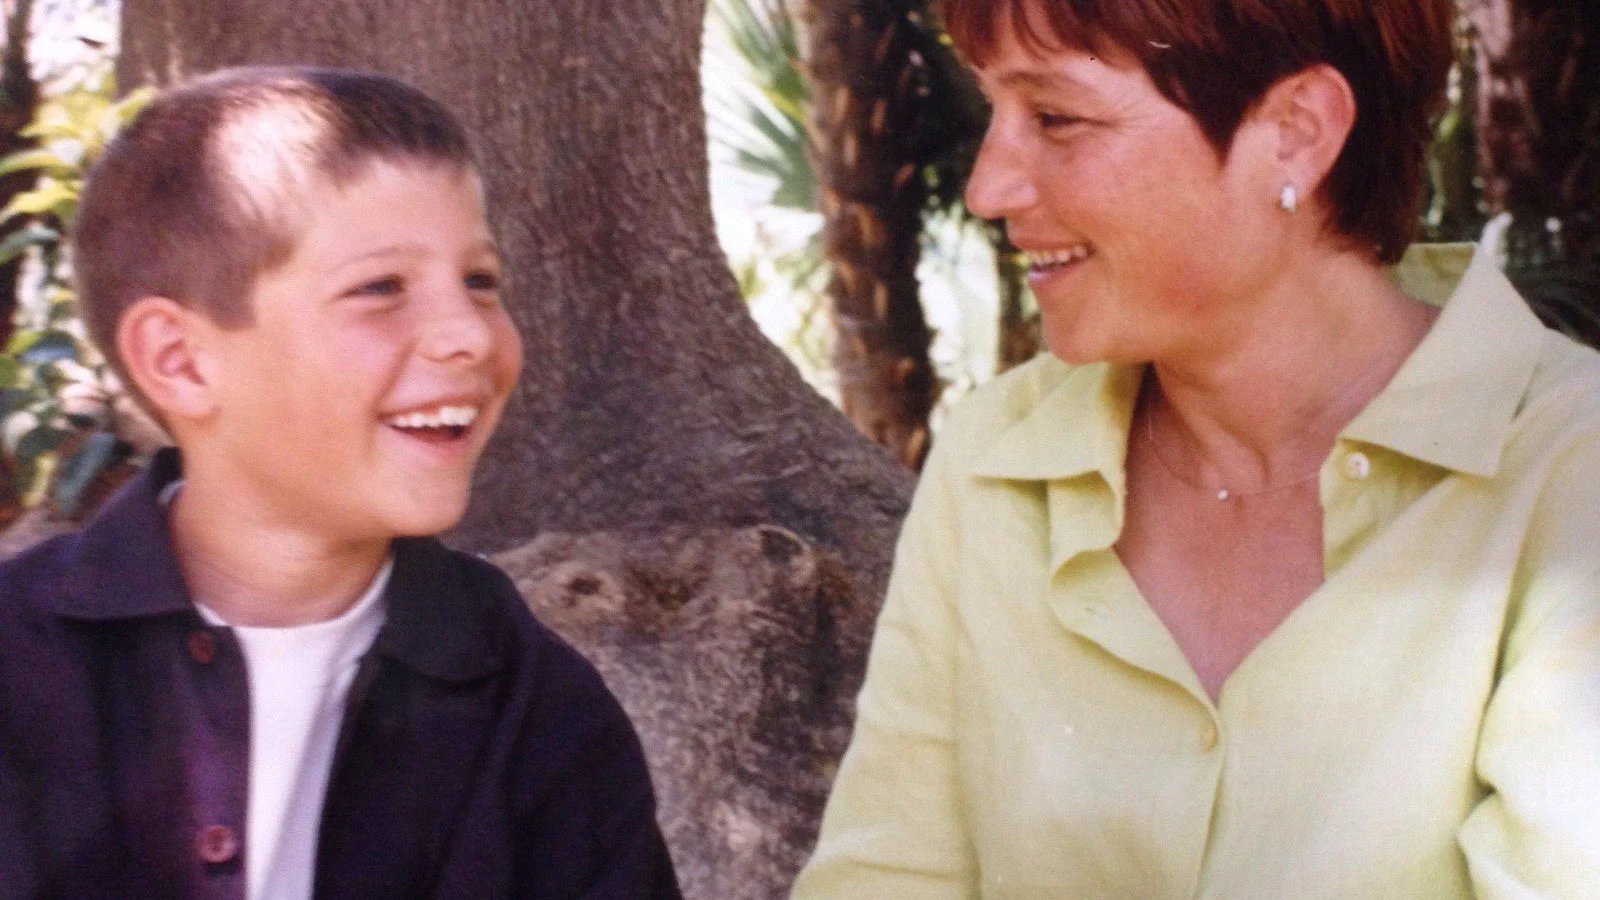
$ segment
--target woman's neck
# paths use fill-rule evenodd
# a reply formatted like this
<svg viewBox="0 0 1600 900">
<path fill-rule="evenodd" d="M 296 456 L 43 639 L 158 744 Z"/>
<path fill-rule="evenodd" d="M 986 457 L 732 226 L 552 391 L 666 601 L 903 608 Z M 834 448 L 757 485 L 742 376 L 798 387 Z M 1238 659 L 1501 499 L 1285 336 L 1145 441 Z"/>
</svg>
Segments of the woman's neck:
<svg viewBox="0 0 1600 900">
<path fill-rule="evenodd" d="M 1257 490 L 1301 479 L 1321 465 L 1339 432 L 1382 390 L 1429 329 L 1438 311 L 1399 290 L 1380 267 L 1349 253 L 1322 258 L 1286 274 L 1219 337 L 1185 357 L 1154 360 L 1141 411 L 1147 426 L 1166 437 L 1161 442 L 1197 482 L 1226 484 L 1237 490 Z"/>
<path fill-rule="evenodd" d="M 168 520 L 178 562 L 192 597 L 232 625 L 251 627 L 289 627 L 334 619 L 349 609 L 372 583 L 389 552 L 388 540 L 336 541 L 275 516 L 247 491 L 228 491 L 201 472 L 191 472 L 172 501 Z"/>
</svg>

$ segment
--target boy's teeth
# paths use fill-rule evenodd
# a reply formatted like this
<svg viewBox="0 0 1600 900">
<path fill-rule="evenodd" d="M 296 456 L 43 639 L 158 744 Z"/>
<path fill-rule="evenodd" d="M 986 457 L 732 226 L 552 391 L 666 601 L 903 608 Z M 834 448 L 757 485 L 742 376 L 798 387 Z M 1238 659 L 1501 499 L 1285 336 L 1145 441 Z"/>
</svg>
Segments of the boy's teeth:
<svg viewBox="0 0 1600 900">
<path fill-rule="evenodd" d="M 388 421 L 391 425 L 401 428 L 423 428 L 462 427 L 472 425 L 479 413 L 478 408 L 470 406 L 444 406 L 430 411 L 409 413 L 391 417 Z"/>
</svg>

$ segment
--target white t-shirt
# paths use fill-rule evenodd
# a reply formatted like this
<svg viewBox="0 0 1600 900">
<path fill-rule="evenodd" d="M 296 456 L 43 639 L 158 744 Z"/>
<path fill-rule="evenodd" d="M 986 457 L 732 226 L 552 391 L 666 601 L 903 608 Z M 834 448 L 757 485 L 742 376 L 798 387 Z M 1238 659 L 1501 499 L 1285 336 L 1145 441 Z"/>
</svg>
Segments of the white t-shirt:
<svg viewBox="0 0 1600 900">
<path fill-rule="evenodd" d="M 347 697 L 362 655 L 368 650 L 386 618 L 381 598 L 393 568 L 393 557 L 386 561 L 364 594 L 350 609 L 335 619 L 303 626 L 276 628 L 231 626 L 245 657 L 250 693 L 250 752 L 245 850 L 246 900 L 311 900 L 319 826 L 334 753 Z M 200 614 L 213 625 L 228 625 L 221 617 L 198 603 Z"/>
</svg>

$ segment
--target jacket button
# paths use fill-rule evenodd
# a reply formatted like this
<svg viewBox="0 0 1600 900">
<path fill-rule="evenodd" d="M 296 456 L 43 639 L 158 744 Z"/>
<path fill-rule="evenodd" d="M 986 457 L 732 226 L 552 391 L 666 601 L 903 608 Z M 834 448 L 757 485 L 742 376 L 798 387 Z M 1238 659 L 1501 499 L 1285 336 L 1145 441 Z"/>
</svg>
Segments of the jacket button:
<svg viewBox="0 0 1600 900">
<path fill-rule="evenodd" d="M 190 633 L 187 639 L 186 645 L 188 653 L 193 660 L 204 665 L 209 665 L 214 661 L 216 653 L 216 646 L 215 639 L 208 631 L 197 630 Z"/>
<path fill-rule="evenodd" d="M 239 848 L 238 840 L 232 829 L 221 825 L 212 825 L 201 829 L 197 835 L 196 844 L 197 855 L 205 863 L 218 864 L 230 861 L 237 855 Z"/>
</svg>

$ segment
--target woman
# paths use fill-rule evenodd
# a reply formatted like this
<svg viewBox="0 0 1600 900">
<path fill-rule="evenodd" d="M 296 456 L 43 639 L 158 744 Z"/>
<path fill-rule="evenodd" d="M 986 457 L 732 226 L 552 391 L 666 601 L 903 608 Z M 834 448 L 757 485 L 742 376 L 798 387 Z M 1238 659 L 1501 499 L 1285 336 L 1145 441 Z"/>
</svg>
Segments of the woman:
<svg viewBox="0 0 1600 900">
<path fill-rule="evenodd" d="M 967 196 L 977 215 L 1005 220 L 1011 239 L 1027 253 L 1050 354 L 976 393 L 951 419 L 928 466 L 903 534 L 849 748 L 814 857 L 797 884 L 795 898 L 1285 898 L 1302 899 L 1600 897 L 1600 477 L 1600 357 L 1541 327 L 1487 255 L 1451 248 L 1407 248 L 1420 201 L 1423 156 L 1449 68 L 1449 0 L 1118 0 L 947 0 L 946 21 L 994 107 Z"/>
</svg>

